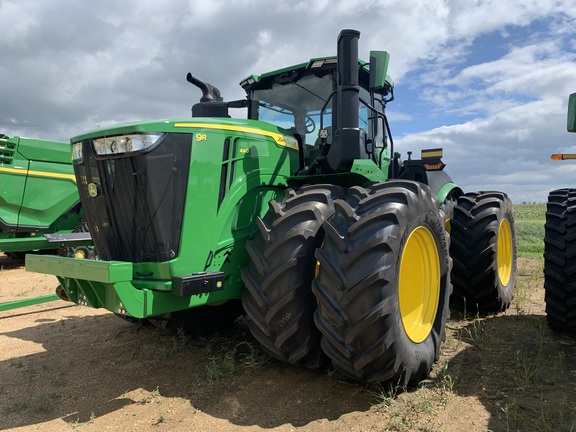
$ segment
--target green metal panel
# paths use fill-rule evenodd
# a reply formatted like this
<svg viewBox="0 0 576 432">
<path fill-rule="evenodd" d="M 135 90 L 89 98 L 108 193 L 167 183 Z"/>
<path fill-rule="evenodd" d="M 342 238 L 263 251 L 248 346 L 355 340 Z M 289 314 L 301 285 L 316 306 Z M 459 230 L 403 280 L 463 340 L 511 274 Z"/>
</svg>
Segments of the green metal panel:
<svg viewBox="0 0 576 432">
<path fill-rule="evenodd" d="M 67 165 L 71 165 L 71 148 L 70 143 L 28 138 L 20 138 L 20 142 L 18 148 L 18 152 L 27 160 L 42 162 L 48 162 Z M 69 169 L 67 172 L 72 173 Z"/>
<path fill-rule="evenodd" d="M 165 292 L 161 292 L 149 289 L 137 289 L 134 284 L 128 281 L 111 283 L 98 282 L 72 278 L 57 277 L 69 297 L 74 303 L 95 308 L 104 308 L 112 312 L 127 315 L 138 318 L 143 318 L 156 316 L 171 312 L 222 302 L 230 299 L 229 295 L 222 291 L 200 295 L 181 297 Z"/>
<path fill-rule="evenodd" d="M 183 122 L 174 122 L 175 126 L 194 136 L 191 162 L 179 257 L 171 262 L 171 275 L 189 274 L 200 271 L 224 271 L 228 276 L 226 288 L 229 298 L 236 298 L 241 287 L 240 270 L 246 263 L 245 242 L 254 230 L 254 218 L 265 213 L 270 199 L 279 195 L 286 186 L 286 179 L 298 169 L 298 152 L 291 147 L 279 144 L 279 138 L 266 133 L 276 134 L 283 133 L 278 128 L 267 123 L 249 120 L 194 119 Z"/>
<path fill-rule="evenodd" d="M 82 260 L 52 256 L 26 255 L 26 267 L 28 271 L 57 275 L 68 296 L 74 303 L 97 308 L 104 308 L 115 313 L 126 314 L 139 318 L 154 316 L 174 311 L 225 301 L 235 297 L 226 290 L 184 297 L 175 296 L 168 292 L 136 287 L 138 281 L 131 281 L 133 264 L 125 262 Z"/>
<path fill-rule="evenodd" d="M 455 189 L 459 189 L 459 188 L 456 184 L 452 183 L 445 183 L 440 189 L 437 194 L 437 197 L 440 205 L 444 203 L 447 197 L 451 191 Z"/>
<path fill-rule="evenodd" d="M 48 226 L 55 222 L 59 217 L 79 201 L 79 196 L 71 164 L 60 164 L 45 162 L 31 161 L 29 165 L 29 171 L 23 198 L 19 219 L 19 225 L 34 226 Z"/>
<path fill-rule="evenodd" d="M 0 154 L 4 155 L 0 160 L 0 218 L 6 225 L 36 227 L 46 229 L 51 225 L 65 212 L 79 201 L 71 159 L 71 146 L 65 143 L 34 139 L 14 137 L 0 140 Z"/>
<path fill-rule="evenodd" d="M 99 282 L 112 283 L 132 280 L 133 263 L 111 261 L 85 260 L 46 255 L 26 255 L 26 269 L 29 271 L 60 276 L 63 277 L 74 278 Z"/>
<path fill-rule="evenodd" d="M 28 167 L 28 162 L 19 157 L 16 150 L 20 139 L 19 137 L 13 137 L 8 139 L 0 139 L 0 220 L 9 225 L 17 226 L 19 212 L 22 202 Z"/>
<path fill-rule="evenodd" d="M 0 251 L 5 252 L 24 252 L 40 250 L 56 250 L 63 247 L 92 246 L 92 240 L 72 240 L 68 239 L 64 242 L 50 242 L 42 235 L 38 235 L 34 236 L 29 233 L 20 237 L 16 237 L 12 234 L 1 233 L 0 238 Z M 70 230 L 66 230 L 62 231 L 58 231 L 55 233 L 66 235 L 73 231 Z"/>
<path fill-rule="evenodd" d="M 44 233 L 58 233 L 63 234 L 71 232 L 83 216 L 82 212 L 78 210 L 79 197 L 71 160 L 71 146 L 67 143 L 19 137 L 2 137 L 0 141 L 0 220 L 6 231 L 0 231 L 0 251 L 9 252 L 55 249 L 61 245 L 49 242 L 43 237 Z"/>
<path fill-rule="evenodd" d="M 29 306 L 41 304 L 58 300 L 61 299 L 55 294 L 41 296 L 27 299 L 8 302 L 0 303 L 0 312 L 6 311 Z"/>
<path fill-rule="evenodd" d="M 569 96 L 569 102 L 567 118 L 567 131 L 570 132 L 576 132 L 576 93 L 574 93 Z"/>
<path fill-rule="evenodd" d="M 13 233 L 3 238 L 0 238 L 0 251 L 5 252 L 10 252 L 29 251 L 51 249 L 57 249 L 59 245 L 49 242 L 42 236 L 36 236 L 28 235 L 24 237 L 15 238 Z"/>
<path fill-rule="evenodd" d="M 384 51 L 370 51 L 370 58 L 371 80 L 370 86 L 374 90 L 379 90 L 384 89 L 386 84 L 386 80 L 388 77 L 387 72 L 389 64 L 390 56 L 388 52 Z"/>
<path fill-rule="evenodd" d="M 372 161 L 368 159 L 360 159 L 354 161 L 350 172 L 355 174 L 359 174 L 365 176 L 368 181 L 387 181 L 388 163 L 387 158 L 384 162 L 382 169 L 381 169 Z"/>
</svg>

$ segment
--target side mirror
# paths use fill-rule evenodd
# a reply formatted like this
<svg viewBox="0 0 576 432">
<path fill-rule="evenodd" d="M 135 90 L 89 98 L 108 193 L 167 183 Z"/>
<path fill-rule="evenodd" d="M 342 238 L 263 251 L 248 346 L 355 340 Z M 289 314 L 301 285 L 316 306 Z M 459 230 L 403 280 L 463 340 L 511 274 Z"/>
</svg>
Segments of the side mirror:
<svg viewBox="0 0 576 432">
<path fill-rule="evenodd" d="M 568 132 L 576 132 L 576 93 L 574 93 L 569 96 L 568 112 L 567 119 L 567 128 Z"/>
<path fill-rule="evenodd" d="M 389 53 L 385 51 L 370 51 L 370 88 L 372 91 L 376 91 L 384 89 L 386 85 L 387 73 L 390 57 Z"/>
</svg>

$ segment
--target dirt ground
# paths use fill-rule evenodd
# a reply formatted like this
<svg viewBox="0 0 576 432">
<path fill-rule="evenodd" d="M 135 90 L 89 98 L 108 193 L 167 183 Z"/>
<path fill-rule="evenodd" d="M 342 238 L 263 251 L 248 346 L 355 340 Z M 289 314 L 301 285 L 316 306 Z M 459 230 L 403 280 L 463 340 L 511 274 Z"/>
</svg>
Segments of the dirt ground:
<svg viewBox="0 0 576 432">
<path fill-rule="evenodd" d="M 45 431 L 263 431 L 452 431 L 576 431 L 576 339 L 550 332 L 545 321 L 541 259 L 521 259 L 515 300 L 507 313 L 488 317 L 453 312 L 442 356 L 430 377 L 416 389 L 401 392 L 386 386 L 367 387 L 347 379 L 328 366 L 320 371 L 286 365 L 271 359 L 261 352 L 241 320 L 225 333 L 199 338 L 170 334 L 156 328 L 129 323 L 103 310 L 96 310 L 59 301 L 0 313 L 0 430 Z M 24 263 L 0 256 L 0 303 L 52 293 L 57 283 L 55 277 L 24 272 Z"/>
</svg>

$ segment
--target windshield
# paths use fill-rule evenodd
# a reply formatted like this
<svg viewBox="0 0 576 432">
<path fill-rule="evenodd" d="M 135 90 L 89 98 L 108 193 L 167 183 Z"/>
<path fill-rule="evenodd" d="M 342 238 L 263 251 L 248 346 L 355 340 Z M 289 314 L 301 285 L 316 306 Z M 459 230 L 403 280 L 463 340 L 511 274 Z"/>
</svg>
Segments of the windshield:
<svg viewBox="0 0 576 432">
<path fill-rule="evenodd" d="M 257 115 L 252 118 L 271 123 L 298 134 L 303 138 L 303 142 L 309 145 L 314 145 L 320 125 L 320 111 L 333 91 L 333 84 L 329 73 L 321 77 L 313 75 L 304 76 L 296 82 L 287 79 L 282 83 L 274 83 L 271 88 L 254 90 L 252 100 L 257 101 L 259 107 Z M 322 127 L 331 126 L 331 101 L 324 112 Z"/>
<path fill-rule="evenodd" d="M 332 142 L 332 102 L 336 95 L 331 96 L 335 89 L 332 73 L 310 74 L 300 77 L 279 76 L 269 85 L 264 88 L 258 88 L 253 90 L 250 95 L 252 103 L 249 118 L 260 120 L 273 124 L 300 136 L 305 146 L 305 158 L 307 163 L 318 154 L 320 143 L 318 136 L 320 128 L 325 128 L 328 132 L 327 144 Z M 372 125 L 374 117 L 364 103 L 360 103 L 359 110 L 359 127 L 365 132 L 365 139 L 372 139 L 378 147 L 382 145 L 382 137 L 372 137 L 373 131 Z M 371 94 L 361 86 L 360 91 L 360 98 L 369 103 Z"/>
</svg>

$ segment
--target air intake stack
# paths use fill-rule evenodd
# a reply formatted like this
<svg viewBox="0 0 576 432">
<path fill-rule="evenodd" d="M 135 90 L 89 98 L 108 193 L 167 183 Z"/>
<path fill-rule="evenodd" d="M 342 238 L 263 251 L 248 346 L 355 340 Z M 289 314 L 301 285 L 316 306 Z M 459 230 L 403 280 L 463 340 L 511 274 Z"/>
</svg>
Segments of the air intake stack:
<svg viewBox="0 0 576 432">
<path fill-rule="evenodd" d="M 368 157 L 361 139 L 361 132 L 359 126 L 359 95 L 360 91 L 358 73 L 359 69 L 358 54 L 358 40 L 361 32 L 354 30 L 342 30 L 338 38 L 337 67 L 337 90 L 335 106 L 333 108 L 333 124 L 334 138 L 327 156 L 328 168 L 334 172 L 349 172 L 355 159 L 360 159 Z"/>
</svg>

